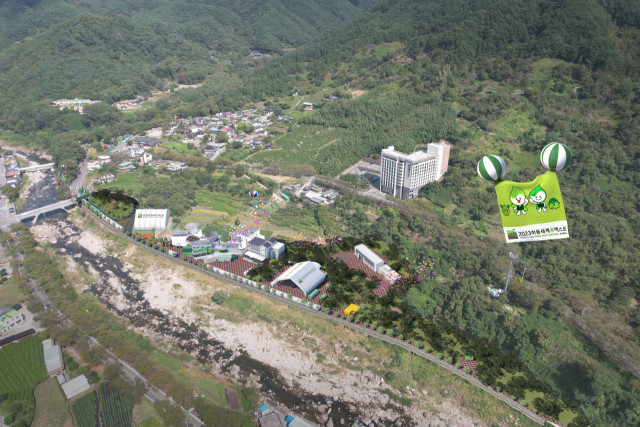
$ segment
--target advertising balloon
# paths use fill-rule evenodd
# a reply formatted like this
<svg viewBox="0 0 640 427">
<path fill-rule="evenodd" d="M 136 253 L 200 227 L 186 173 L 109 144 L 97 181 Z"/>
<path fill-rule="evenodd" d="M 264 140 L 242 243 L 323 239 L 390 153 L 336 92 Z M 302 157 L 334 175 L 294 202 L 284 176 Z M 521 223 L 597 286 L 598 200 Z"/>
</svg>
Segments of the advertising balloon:
<svg viewBox="0 0 640 427">
<path fill-rule="evenodd" d="M 477 172 L 480 178 L 488 182 L 495 182 L 503 179 L 507 171 L 506 163 L 501 157 L 493 155 L 489 155 L 482 158 L 478 164 L 477 168 Z"/>
<path fill-rule="evenodd" d="M 486 181 L 494 182 L 505 238 L 508 243 L 548 240 L 569 238 L 568 225 L 558 179 L 556 173 L 570 164 L 571 158 L 571 151 L 562 143 L 552 143 L 546 145 L 542 150 L 540 157 L 542 165 L 549 170 L 532 181 L 522 183 L 503 180 L 506 172 L 506 163 L 498 156 L 486 156 L 482 158 L 477 167 L 477 171 L 480 178 Z"/>
</svg>

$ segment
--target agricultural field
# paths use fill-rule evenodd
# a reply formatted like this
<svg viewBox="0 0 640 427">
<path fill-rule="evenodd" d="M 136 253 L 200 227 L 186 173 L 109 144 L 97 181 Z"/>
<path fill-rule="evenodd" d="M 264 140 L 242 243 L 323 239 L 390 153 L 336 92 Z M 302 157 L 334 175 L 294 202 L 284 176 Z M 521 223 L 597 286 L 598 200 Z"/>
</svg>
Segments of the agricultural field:
<svg viewBox="0 0 640 427">
<path fill-rule="evenodd" d="M 140 172 L 125 172 L 123 173 L 118 173 L 116 180 L 106 184 L 102 185 L 96 185 L 95 189 L 110 188 L 116 188 L 124 190 L 133 190 L 134 193 L 138 193 L 142 189 L 142 185 L 140 181 Z"/>
<path fill-rule="evenodd" d="M 198 203 L 198 207 L 210 207 L 213 213 L 219 214 L 224 213 L 228 215 L 237 213 L 237 211 L 247 209 L 247 207 L 233 199 L 232 197 L 227 194 L 221 193 L 214 193 L 203 190 L 198 190 L 196 193 L 196 200 Z"/>
<path fill-rule="evenodd" d="M 103 426 L 116 427 L 132 427 L 132 406 L 130 401 L 124 398 L 122 394 L 112 387 L 109 383 L 105 382 L 100 384 L 99 389 L 99 393 L 100 413 Z"/>
<path fill-rule="evenodd" d="M 302 125 L 297 127 L 292 131 L 273 141 L 273 149 L 268 151 L 262 151 L 249 157 L 250 161 L 260 161 L 267 165 L 271 164 L 292 165 L 310 165 L 319 170 L 321 165 L 318 156 L 322 150 L 330 146 L 341 139 L 346 130 L 338 128 L 324 128 L 320 126 L 310 125 Z"/>
<path fill-rule="evenodd" d="M 96 391 L 94 391 L 76 400 L 73 405 L 73 411 L 77 426 L 80 427 L 99 427 L 99 414 L 98 397 Z"/>
<path fill-rule="evenodd" d="M 63 393 L 55 378 L 49 378 L 35 388 L 36 409 L 32 427 L 63 427 L 71 417 L 67 407 Z"/>
<path fill-rule="evenodd" d="M 3 348 L 0 352 L 0 394 L 6 393 L 11 401 L 20 400 L 23 402 L 25 409 L 35 407 L 34 389 L 36 385 L 42 382 L 47 378 L 45 370 L 41 341 L 35 336 L 21 340 L 21 341 Z"/>
</svg>

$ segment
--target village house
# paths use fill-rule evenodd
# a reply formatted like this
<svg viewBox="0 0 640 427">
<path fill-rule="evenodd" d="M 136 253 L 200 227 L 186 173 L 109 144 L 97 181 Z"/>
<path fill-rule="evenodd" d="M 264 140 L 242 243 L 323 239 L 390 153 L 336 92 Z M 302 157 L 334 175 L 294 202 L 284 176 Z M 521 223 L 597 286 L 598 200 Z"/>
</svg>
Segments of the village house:
<svg viewBox="0 0 640 427">
<path fill-rule="evenodd" d="M 144 148 L 140 147 L 131 147 L 130 150 L 130 158 L 135 158 L 141 156 L 145 152 Z"/>
<path fill-rule="evenodd" d="M 156 159 L 158 160 L 152 160 L 149 162 L 148 163 L 150 166 L 154 166 L 159 167 L 168 165 L 171 162 L 168 160 Z"/>
<path fill-rule="evenodd" d="M 91 171 L 101 168 L 101 164 L 99 160 L 91 160 L 87 162 L 87 168 L 90 172 Z"/>
<path fill-rule="evenodd" d="M 118 169 L 121 171 L 128 171 L 135 170 L 137 167 L 131 162 L 124 162 L 118 165 Z"/>
<path fill-rule="evenodd" d="M 103 183 L 105 183 L 110 182 L 116 179 L 115 175 L 113 173 L 109 172 L 108 172 L 104 174 L 98 179 Z"/>
<path fill-rule="evenodd" d="M 141 147 L 146 150 L 147 149 L 152 148 L 159 144 L 158 140 L 154 138 L 144 137 L 134 137 L 133 140 L 133 144 Z"/>
<path fill-rule="evenodd" d="M 146 152 L 139 157 L 139 159 L 138 164 L 142 166 L 143 165 L 148 165 L 151 160 L 152 162 L 152 156 L 150 153 Z"/>
<path fill-rule="evenodd" d="M 180 171 L 181 171 L 187 168 L 187 166 L 185 163 L 181 162 L 171 162 L 167 167 L 167 171 L 173 172 Z"/>
<path fill-rule="evenodd" d="M 98 156 L 97 159 L 99 161 L 100 165 L 107 163 L 111 161 L 111 157 L 108 155 L 101 155 L 103 156 Z"/>
<path fill-rule="evenodd" d="M 0 335 L 4 334 L 15 328 L 21 324 L 24 320 L 25 316 L 17 311 L 11 307 L 7 307 L 0 309 Z"/>
</svg>

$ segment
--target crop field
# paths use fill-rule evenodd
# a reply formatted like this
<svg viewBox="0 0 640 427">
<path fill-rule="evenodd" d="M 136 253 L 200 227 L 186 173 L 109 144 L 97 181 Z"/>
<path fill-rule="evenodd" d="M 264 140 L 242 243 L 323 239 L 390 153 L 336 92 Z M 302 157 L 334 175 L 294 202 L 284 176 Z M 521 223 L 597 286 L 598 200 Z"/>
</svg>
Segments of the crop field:
<svg viewBox="0 0 640 427">
<path fill-rule="evenodd" d="M 198 190 L 196 193 L 196 201 L 198 202 L 198 206 L 203 207 L 212 207 L 212 212 L 217 211 L 217 213 L 235 214 L 237 211 L 247 209 L 247 207 L 233 199 L 231 196 L 221 193 L 214 193 L 203 190 Z"/>
<path fill-rule="evenodd" d="M 132 417 L 132 406 L 130 401 L 124 398 L 124 396 L 115 389 L 108 383 L 101 383 L 99 387 L 99 394 L 100 412 L 103 426 L 116 427 L 131 427 L 133 422 Z"/>
<path fill-rule="evenodd" d="M 140 181 L 140 172 L 126 172 L 124 173 L 118 173 L 116 180 L 106 184 L 102 185 L 96 186 L 97 189 L 106 188 L 116 188 L 126 190 L 133 190 L 134 192 L 138 192 L 142 189 L 142 185 Z"/>
<path fill-rule="evenodd" d="M 251 161 L 260 161 L 266 164 L 299 165 L 307 164 L 319 169 L 320 163 L 318 156 L 325 148 L 340 140 L 346 130 L 335 128 L 325 129 L 320 126 L 310 125 L 301 125 L 285 135 L 277 139 L 273 143 L 273 149 L 268 151 L 262 151 L 250 157 Z"/>
<path fill-rule="evenodd" d="M 35 385 L 43 381 L 47 378 L 44 364 L 42 346 L 40 341 L 34 336 L 21 340 L 21 341 L 3 348 L 0 352 L 0 394 L 4 393 L 8 394 L 10 400 L 22 400 L 25 406 L 35 406 L 34 391 Z"/>
<path fill-rule="evenodd" d="M 98 397 L 95 391 L 94 391 L 76 400 L 73 405 L 73 413 L 78 427 L 99 427 L 99 414 Z"/>
</svg>

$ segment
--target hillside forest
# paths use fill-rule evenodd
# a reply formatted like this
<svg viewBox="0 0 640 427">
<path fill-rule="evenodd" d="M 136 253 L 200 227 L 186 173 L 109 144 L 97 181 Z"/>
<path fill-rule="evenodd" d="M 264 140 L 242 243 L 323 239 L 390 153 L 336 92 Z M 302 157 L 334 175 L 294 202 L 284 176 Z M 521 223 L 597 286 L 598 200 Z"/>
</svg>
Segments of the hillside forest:
<svg viewBox="0 0 640 427">
<path fill-rule="evenodd" d="M 372 234 L 389 247 L 395 260 L 437 259 L 440 279 L 411 289 L 402 301 L 412 313 L 495 346 L 502 352 L 514 355 L 532 377 L 549 385 L 558 398 L 574 403 L 578 416 L 566 422 L 570 426 L 637 426 L 640 422 L 640 310 L 637 297 L 640 292 L 640 117 L 640 3 L 628 0 L 505 1 L 465 0 L 453 1 L 385 0 L 378 3 L 351 1 L 349 23 L 324 28 L 309 39 L 281 42 L 274 58 L 263 62 L 243 59 L 251 42 L 241 45 L 222 47 L 230 64 L 211 57 L 207 43 L 141 16 L 151 16 L 147 6 L 121 17 L 84 10 L 71 19 L 50 19 L 51 27 L 12 33 L 2 37 L 15 41 L 0 51 L 0 92 L 7 101 L 0 106 L 0 138 L 50 150 L 57 159 L 78 162 L 82 157 L 79 141 L 95 142 L 164 125 L 173 119 L 285 103 L 297 120 L 273 138 L 273 153 L 244 154 L 211 164 L 200 156 L 190 172 L 162 182 L 149 176 L 140 195 L 152 205 L 168 204 L 153 192 L 162 186 L 164 194 L 231 193 L 229 178 L 243 161 L 260 160 L 265 171 L 278 170 L 278 166 L 300 167 L 339 189 L 344 181 L 335 179 L 349 166 L 391 144 L 406 153 L 442 138 L 452 144 L 449 169 L 443 181 L 427 185 L 415 201 L 393 200 L 390 208 L 352 194 L 332 207 L 305 208 L 292 205 L 273 216 L 281 224 L 292 227 L 314 225 L 320 230 L 336 230 L 359 239 Z M 477 177 L 476 164 L 483 155 L 496 154 L 504 158 L 509 168 L 507 179 L 526 181 L 544 172 L 538 157 L 542 146 L 556 140 L 571 148 L 574 163 L 559 175 L 569 223 L 570 240 L 505 245 L 502 239 L 494 188 Z M 170 94 L 152 107 L 125 114 L 106 104 L 87 109 L 89 118 L 78 123 L 72 112 L 53 109 L 47 104 L 57 97 L 96 96 L 113 101 L 150 90 L 182 73 L 202 87 Z M 492 301 L 485 288 L 505 283 L 509 250 L 518 253 L 517 277 L 510 292 Z M 285 148 L 292 135 L 312 135 L 327 135 L 310 158 Z M 318 99 L 313 112 L 296 111 L 293 93 Z M 185 212 L 193 203 L 180 197 L 179 204 Z M 33 72 L 35 65 L 46 68 L 46 74 Z M 68 61 L 73 51 L 82 61 Z M 504 304 L 515 309 L 518 315 L 505 311 Z"/>
</svg>

